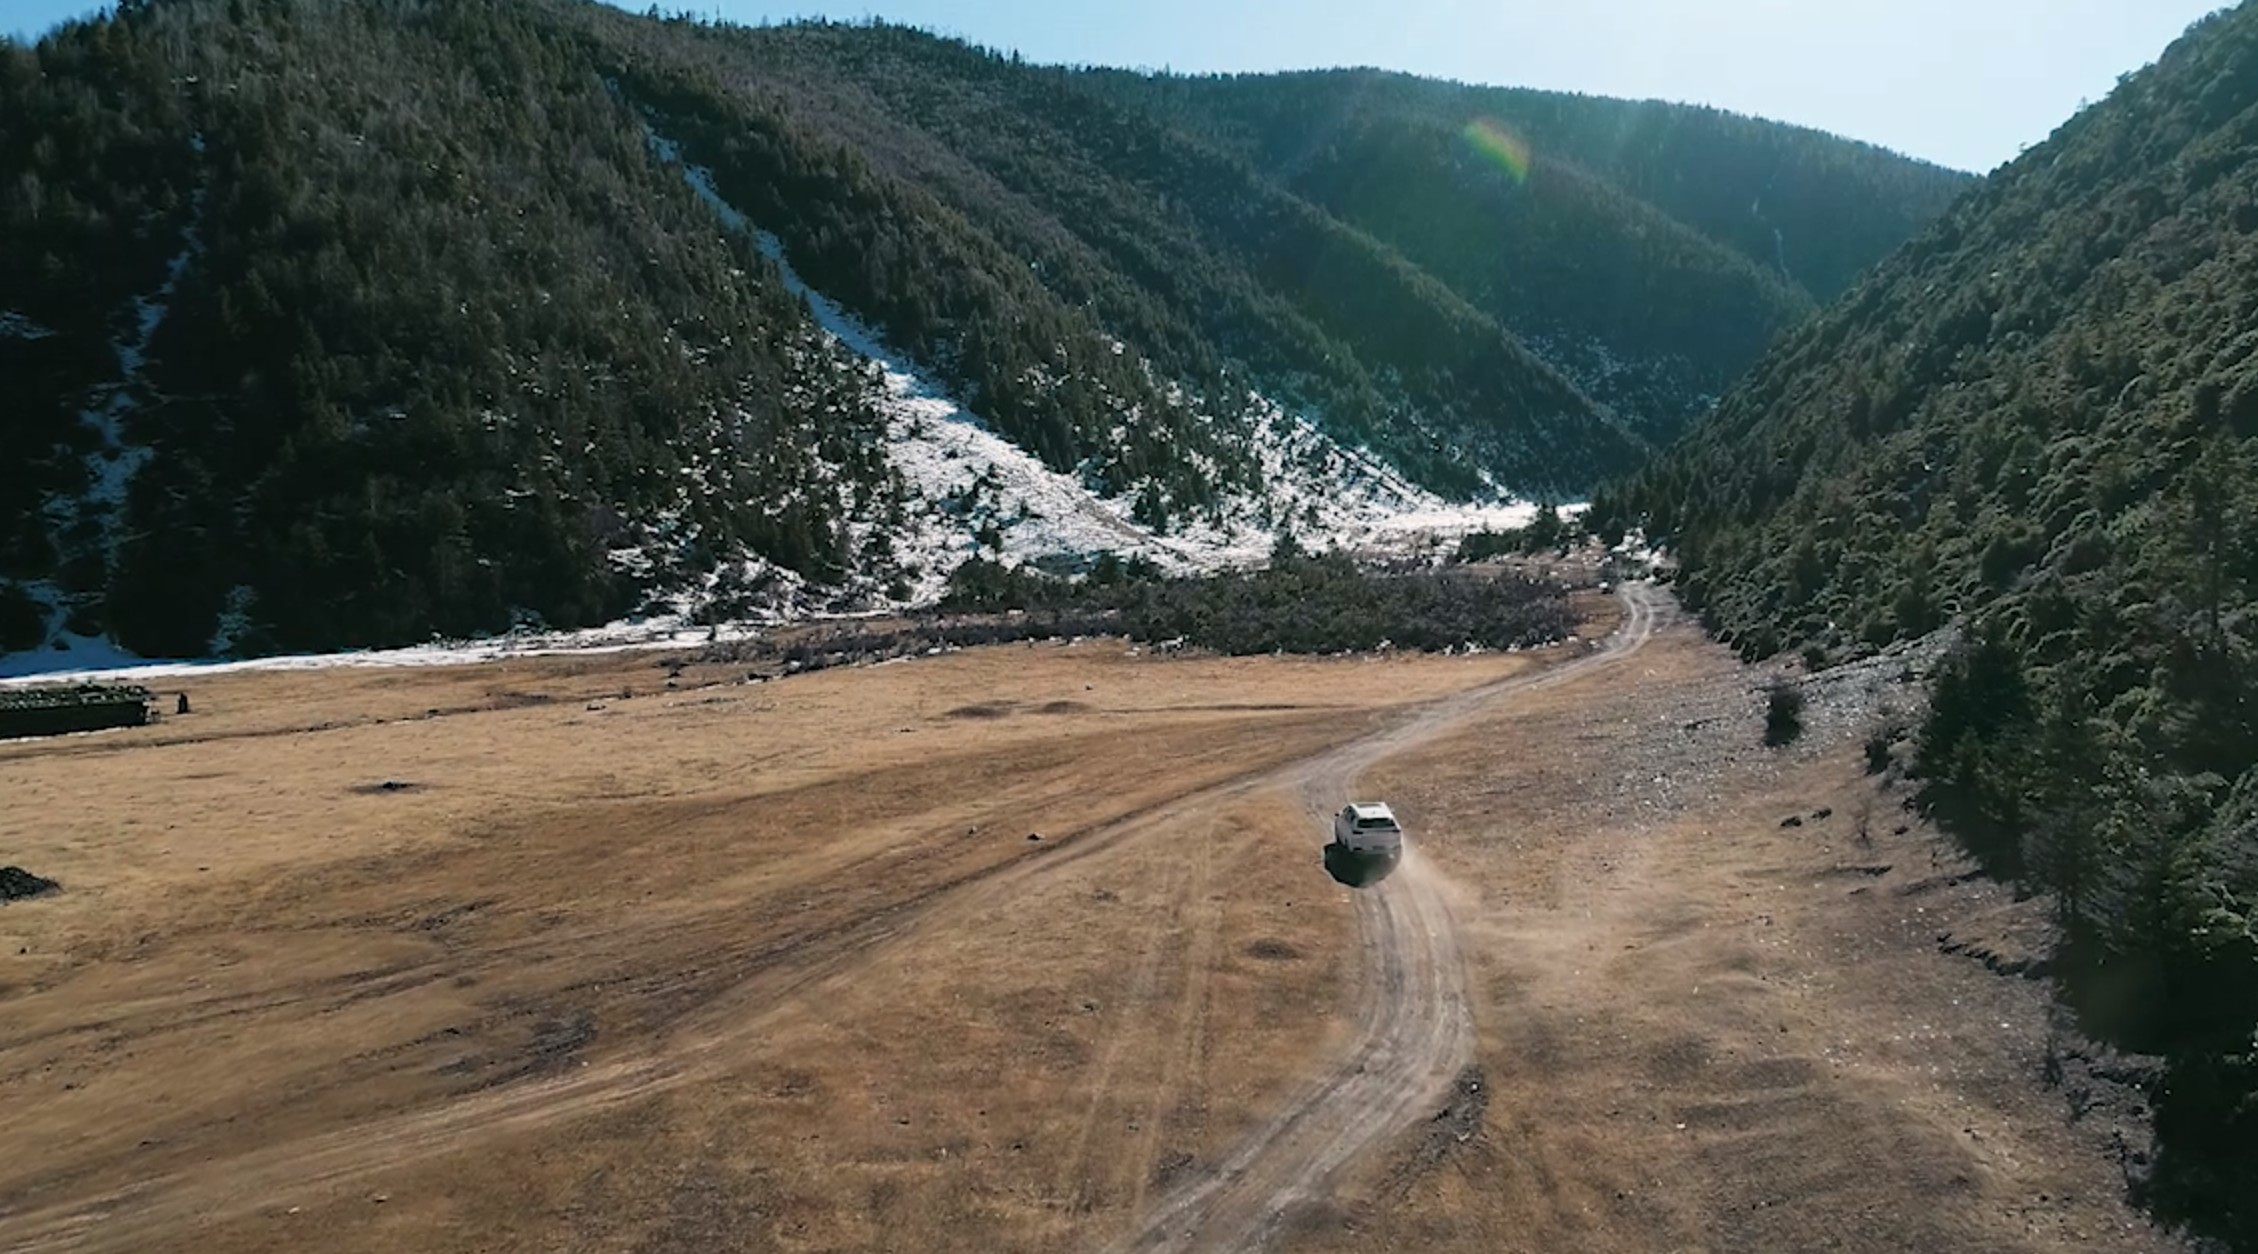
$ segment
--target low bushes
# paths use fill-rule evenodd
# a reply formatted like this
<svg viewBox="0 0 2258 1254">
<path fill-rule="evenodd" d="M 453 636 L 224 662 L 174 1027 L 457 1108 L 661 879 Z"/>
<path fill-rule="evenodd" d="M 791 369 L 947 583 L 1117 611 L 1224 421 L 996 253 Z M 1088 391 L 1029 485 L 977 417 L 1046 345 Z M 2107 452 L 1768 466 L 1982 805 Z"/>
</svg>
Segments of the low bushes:
<svg viewBox="0 0 2258 1254">
<path fill-rule="evenodd" d="M 1471 645 L 1495 650 L 1561 640 L 1575 623 L 1562 587 L 1517 575 L 1425 570 L 1392 573 L 1366 569 L 1342 555 L 1310 556 L 1287 543 L 1264 570 L 1172 579 L 1122 565 L 1103 566 L 1079 583 L 977 561 L 960 570 L 942 609 L 956 612 L 1016 610 L 1060 614 L 1115 612 L 1120 633 L 1141 641 L 1176 641 L 1228 654 L 1339 652 L 1387 647 L 1438 651 Z"/>
</svg>

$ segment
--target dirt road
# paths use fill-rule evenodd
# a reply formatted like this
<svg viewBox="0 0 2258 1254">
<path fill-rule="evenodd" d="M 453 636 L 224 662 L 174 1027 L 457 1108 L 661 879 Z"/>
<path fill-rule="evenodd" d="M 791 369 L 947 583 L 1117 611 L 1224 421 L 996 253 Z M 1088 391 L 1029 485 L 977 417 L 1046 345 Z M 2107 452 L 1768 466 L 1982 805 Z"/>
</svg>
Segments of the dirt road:
<svg viewBox="0 0 2258 1254">
<path fill-rule="evenodd" d="M 602 676 L 573 678 L 569 661 L 487 679 L 497 708 L 463 725 L 501 721 L 463 758 L 450 722 L 416 718 L 432 686 L 470 677 L 403 676 L 418 692 L 394 696 L 384 676 L 239 681 L 272 706 L 277 684 L 350 685 L 390 719 L 269 728 L 216 695 L 213 720 L 130 739 L 20 749 L 11 769 L 27 790 L 92 791 L 112 807 L 23 854 L 81 886 L 24 932 L 24 953 L 47 952 L 0 1050 L 11 1086 L 76 1072 L 81 1079 L 24 1090 L 23 1153 L 0 1178 L 0 1244 L 12 1249 L 140 1249 L 349 1194 L 405 1165 L 511 1142 L 529 1142 L 731 1081 L 827 988 L 867 987 L 907 949 L 969 934 L 1033 887 L 1264 794 L 1326 786 L 1496 695 L 1495 683 L 1464 692 L 1467 675 L 1515 676 L 1543 664 L 1538 658 L 1313 667 L 1326 681 L 1244 681 L 1245 663 L 1151 671 L 1183 686 L 1182 706 L 1100 708 L 1054 697 L 1067 674 L 1081 691 L 1132 661 L 1072 663 L 1055 649 L 1022 678 L 1030 698 L 1002 702 L 995 654 L 965 676 L 985 700 L 933 696 L 951 746 L 1001 737 L 996 750 L 900 758 L 901 697 L 848 707 L 872 726 L 840 726 L 822 703 L 872 686 L 849 674 L 795 684 L 811 733 L 775 735 L 767 774 L 792 788 L 683 806 L 661 800 L 706 752 L 743 772 L 743 696 L 654 693 L 666 706 L 606 708 Z M 583 802 L 570 780 L 524 774 L 535 760 L 552 772 L 603 723 L 625 715 L 646 728 L 637 756 L 591 761 Z M 741 835 L 866 812 L 847 837 L 782 862 Z M 1139 769 L 1110 765 L 1100 789 L 1080 777 L 1130 725 L 1148 727 Z M 941 837 L 1046 813 L 1054 844 Z M 1097 1175 L 1111 1144 L 1086 1117 L 1067 1174 Z M 1100 717 L 1123 729 L 1062 738 L 1001 714 L 1016 708 L 1074 727 Z M 161 1120 L 135 1141 L 135 1101 L 104 1108 L 94 1093 L 156 1094 Z M 391 762 L 405 789 L 372 793 L 353 778 L 357 762 Z M 1224 699 L 1235 684 L 1255 696 L 1323 689 L 1348 705 Z M 492 800 L 531 793 L 542 808 L 528 818 L 498 820 Z M 888 783 L 822 763 L 827 752 L 883 764 Z M 382 852 L 358 853 L 348 814 L 366 813 Z M 227 1065 L 247 1041 L 275 1051 L 258 1070 Z M 948 682 L 946 666 L 897 671 L 913 688 Z M 162 808 L 165 849 L 132 835 Z M 528 1059 L 489 1077 L 484 1059 L 514 1051 Z M 265 957 L 275 934 L 298 937 L 289 956 Z M 1156 697 L 1144 670 L 1125 692 Z M 343 792 L 389 798 L 334 805 Z"/>
<path fill-rule="evenodd" d="M 1504 657 L 1158 658 L 1106 641 L 992 649 L 767 684 L 619 659 L 552 659 L 439 672 L 230 676 L 199 684 L 194 718 L 59 744 L 0 744 L 0 849 L 66 888 L 0 913 L 0 1249 L 267 1251 L 763 1250 L 1077 1254 L 1096 1247 L 1333 1252 L 1678 1249 L 2163 1250 L 2125 1208 L 2097 1093 L 2047 1018 L 2044 988 L 1956 954 L 2038 953 L 2045 910 L 1983 885 L 1864 772 L 1858 703 L 1815 698 L 1796 749 L 1761 748 L 1764 680 L 1635 589 L 1611 641 Z M 1413 858 L 1373 891 L 1341 888 L 1316 863 L 1325 815 L 1356 785 L 1412 819 Z"/>
<path fill-rule="evenodd" d="M 1234 1251 L 1263 1248 L 1295 1205 L 1318 1197 L 1361 1153 L 1400 1134 L 1443 1096 L 1474 1054 L 1474 1025 L 1467 998 L 1465 962 L 1446 880 L 1418 851 L 1415 838 L 1397 872 L 1357 897 L 1358 947 L 1363 966 L 1356 1006 L 1354 1043 L 1331 1067 L 1240 1144 L 1218 1171 L 1161 1200 L 1115 1248 L 1127 1251 Z M 1322 829 L 1370 767 L 1453 729 L 1517 695 L 1567 682 L 1635 654 L 1651 636 L 1669 603 L 1648 585 L 1626 584 L 1619 590 L 1625 617 L 1603 648 L 1584 659 L 1531 676 L 1514 678 L 1436 702 L 1412 719 L 1275 774 L 1298 798 L 1313 824 Z"/>
</svg>

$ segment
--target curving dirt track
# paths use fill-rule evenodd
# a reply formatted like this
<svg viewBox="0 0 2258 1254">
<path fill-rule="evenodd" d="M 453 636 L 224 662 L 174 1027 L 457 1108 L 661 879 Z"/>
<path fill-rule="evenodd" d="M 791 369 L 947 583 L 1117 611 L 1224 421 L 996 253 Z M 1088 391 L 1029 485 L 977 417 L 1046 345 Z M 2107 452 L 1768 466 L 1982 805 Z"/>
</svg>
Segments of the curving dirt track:
<svg viewBox="0 0 2258 1254">
<path fill-rule="evenodd" d="M 1362 1152 L 1404 1129 L 1444 1093 L 1474 1053 L 1474 1033 L 1459 938 L 1446 881 L 1413 847 L 1394 874 L 1358 897 L 1359 945 L 1367 960 L 1356 1010 L 1354 1045 L 1335 1064 L 1241 1143 L 1216 1172 L 1161 1200 L 1115 1248 L 1124 1251 L 1244 1250 L 1264 1247 L 1297 1204 L 1323 1195 L 1329 1183 Z M 1643 646 L 1661 620 L 1667 602 L 1649 586 L 1632 584 L 1620 589 L 1626 617 L 1604 648 L 1587 658 L 1537 675 L 1476 689 L 1434 704 L 1415 719 L 1282 771 L 1315 823 L 1324 824 L 1367 768 L 1455 726 L 1503 698 L 1562 683 L 1630 656 Z"/>
<path fill-rule="evenodd" d="M 758 1037 L 799 992 L 859 970 L 900 939 L 976 916 L 1030 881 L 1147 837 L 1170 833 L 1227 800 L 1259 793 L 1290 795 L 1318 825 L 1368 767 L 1459 725 L 1497 702 L 1615 662 L 1641 646 L 1656 624 L 1661 598 L 1644 587 L 1625 586 L 1623 624 L 1603 648 L 1580 660 L 1451 695 L 1343 746 L 1219 779 L 1124 817 L 1070 833 L 1042 855 L 994 865 L 978 863 L 923 881 L 915 892 L 872 898 L 817 930 L 796 930 L 774 950 L 740 955 L 747 968 L 675 1024 L 662 1048 L 605 1058 L 559 1075 L 530 1079 L 229 1155 L 224 1169 L 150 1174 L 128 1187 L 12 1215 L 6 1245 L 22 1249 L 123 1249 L 159 1246 L 198 1225 L 281 1205 L 425 1156 L 538 1128 L 551 1128 L 724 1075 L 744 1042 Z M 1448 1085 L 1473 1048 L 1458 941 L 1444 881 L 1414 853 L 1392 878 L 1357 899 L 1359 942 L 1368 964 L 1359 974 L 1351 1048 L 1195 1185 L 1160 1196 L 1121 1245 L 1126 1249 L 1238 1249 L 1262 1242 L 1296 1200 L 1317 1194 L 1360 1152 L 1405 1126 Z M 1061 1164 L 1069 1173 L 1088 1169 L 1088 1150 Z"/>
</svg>

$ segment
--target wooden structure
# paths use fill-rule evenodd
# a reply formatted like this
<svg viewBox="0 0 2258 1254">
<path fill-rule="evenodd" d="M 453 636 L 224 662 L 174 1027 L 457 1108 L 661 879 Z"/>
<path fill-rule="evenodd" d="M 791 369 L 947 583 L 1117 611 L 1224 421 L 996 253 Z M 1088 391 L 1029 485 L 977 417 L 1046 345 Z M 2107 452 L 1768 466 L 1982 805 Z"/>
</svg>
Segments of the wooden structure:
<svg viewBox="0 0 2258 1254">
<path fill-rule="evenodd" d="M 0 689 L 0 739 L 64 734 L 71 732 L 144 725 L 150 721 L 150 703 L 154 696 L 146 687 L 84 683 L 70 686 Z"/>
</svg>

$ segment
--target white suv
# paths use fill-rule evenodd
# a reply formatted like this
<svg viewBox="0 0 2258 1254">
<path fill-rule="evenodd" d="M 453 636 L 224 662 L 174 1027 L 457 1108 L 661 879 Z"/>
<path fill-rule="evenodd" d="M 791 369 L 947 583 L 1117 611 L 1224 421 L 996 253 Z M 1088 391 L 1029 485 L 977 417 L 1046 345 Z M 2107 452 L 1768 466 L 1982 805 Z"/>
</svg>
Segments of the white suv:
<svg viewBox="0 0 2258 1254">
<path fill-rule="evenodd" d="M 1402 831 L 1390 808 L 1385 803 L 1351 803 L 1335 816 L 1333 838 L 1334 844 L 1351 853 L 1362 855 L 1395 855 L 1401 853 Z"/>
</svg>

